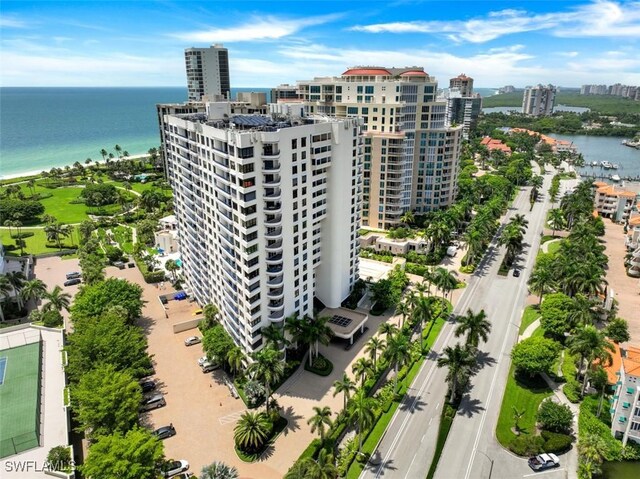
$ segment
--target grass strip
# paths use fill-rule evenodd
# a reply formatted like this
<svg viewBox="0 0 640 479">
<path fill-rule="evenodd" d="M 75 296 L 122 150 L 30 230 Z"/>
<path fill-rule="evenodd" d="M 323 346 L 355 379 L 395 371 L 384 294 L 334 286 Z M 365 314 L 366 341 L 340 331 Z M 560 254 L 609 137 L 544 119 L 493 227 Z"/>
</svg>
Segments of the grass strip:
<svg viewBox="0 0 640 479">
<path fill-rule="evenodd" d="M 435 452 L 427 475 L 427 479 L 432 479 L 434 476 L 443 450 L 457 410 L 456 407 L 445 401 L 440 420 Z"/>
</svg>

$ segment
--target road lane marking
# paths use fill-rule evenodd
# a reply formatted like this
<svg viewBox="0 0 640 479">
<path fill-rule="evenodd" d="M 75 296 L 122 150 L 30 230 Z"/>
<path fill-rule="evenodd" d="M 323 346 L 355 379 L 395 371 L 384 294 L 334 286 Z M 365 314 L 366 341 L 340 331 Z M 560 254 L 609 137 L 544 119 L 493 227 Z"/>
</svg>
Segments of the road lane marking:
<svg viewBox="0 0 640 479">
<path fill-rule="evenodd" d="M 488 408 L 484 408 L 478 430 L 476 436 L 466 472 L 465 479 L 469 479 L 477 451 L 478 446 L 483 429 L 487 414 Z M 499 357 L 495 365 L 495 370 L 486 402 L 487 406 L 491 403 L 502 357 L 504 357 L 505 348 L 509 337 L 509 332 L 507 331 L 504 337 L 502 346 Z M 511 310 L 510 318 L 514 317 L 515 311 L 518 306 L 522 306 L 517 298 L 523 293 L 523 287 L 527 288 L 525 283 L 521 280 L 518 286 L 518 294 Z M 546 218 L 547 200 L 542 206 L 542 214 L 538 219 L 537 225 L 535 231 L 537 232 L 543 224 Z M 531 242 L 533 246 L 538 238 L 533 233 Z M 531 263 L 533 257 L 530 253 L 526 263 Z M 510 320 L 509 324 L 513 325 Z"/>
<path fill-rule="evenodd" d="M 546 471 L 540 472 L 536 472 L 521 476 L 524 478 L 526 477 L 539 476 L 550 473 L 563 471 L 567 470 L 565 468 L 561 468 L 559 469 L 551 469 Z"/>
</svg>

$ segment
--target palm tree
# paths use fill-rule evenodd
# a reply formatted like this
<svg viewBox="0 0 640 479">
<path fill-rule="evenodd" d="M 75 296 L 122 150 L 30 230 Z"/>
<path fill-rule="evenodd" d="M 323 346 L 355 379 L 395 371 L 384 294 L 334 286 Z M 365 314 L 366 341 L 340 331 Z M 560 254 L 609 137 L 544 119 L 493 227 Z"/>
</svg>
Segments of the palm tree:
<svg viewBox="0 0 640 479">
<path fill-rule="evenodd" d="M 324 442 L 324 438 L 326 430 L 325 428 L 329 428 L 332 426 L 332 422 L 331 418 L 332 414 L 331 409 L 327 406 L 322 407 L 314 406 L 312 410 L 316 413 L 307 421 L 307 424 L 311 426 L 311 432 L 313 435 L 317 430 L 322 444 Z"/>
<path fill-rule="evenodd" d="M 64 292 L 60 286 L 56 286 L 52 291 L 45 294 L 44 298 L 48 300 L 48 302 L 43 309 L 48 310 L 54 310 L 59 312 L 63 309 L 68 311 L 70 306 L 71 298 L 70 294 Z"/>
<path fill-rule="evenodd" d="M 313 352 L 315 349 L 315 357 L 319 356 L 319 344 L 328 345 L 333 335 L 333 332 L 327 323 L 331 318 L 327 316 L 322 317 L 318 317 L 314 320 L 310 322 L 310 327 L 308 333 L 308 337 L 310 348 L 310 366 L 312 363 Z"/>
<path fill-rule="evenodd" d="M 348 414 L 351 421 L 356 421 L 359 443 L 358 451 L 362 450 L 363 435 L 364 430 L 371 426 L 374 422 L 375 416 L 374 412 L 375 400 L 367 396 L 364 390 L 360 389 L 354 396 L 350 402 Z"/>
<path fill-rule="evenodd" d="M 103 148 L 103 149 L 100 150 L 100 154 L 102 157 L 103 161 L 107 161 L 106 160 L 108 154 L 107 150 Z"/>
<path fill-rule="evenodd" d="M 271 426 L 267 417 L 264 413 L 251 412 L 247 411 L 240 418 L 234 429 L 234 440 L 237 447 L 246 451 L 256 451 L 261 449 L 265 442 L 268 436 L 268 432 Z"/>
<path fill-rule="evenodd" d="M 400 366 L 409 361 L 411 355 L 408 337 L 400 333 L 387 338 L 387 347 L 384 354 L 388 359 L 390 363 L 394 365 L 394 392 L 397 392 L 398 371 Z"/>
<path fill-rule="evenodd" d="M 598 302 L 589 298 L 583 294 L 578 294 L 572 298 L 572 302 L 569 310 L 567 314 L 567 318 L 572 325 L 593 325 L 597 320 L 597 316 L 596 309 Z"/>
<path fill-rule="evenodd" d="M 534 268 L 529 279 L 528 284 L 532 292 L 539 294 L 539 300 L 538 304 L 541 304 L 543 295 L 551 291 L 553 288 L 556 276 L 551 267 L 545 265 L 538 264 Z"/>
<path fill-rule="evenodd" d="M 22 288 L 21 292 L 21 296 L 24 301 L 27 302 L 33 299 L 37 303 L 39 299 L 43 298 L 46 293 L 46 285 L 42 280 L 38 279 L 33 279 L 25 282 Z"/>
<path fill-rule="evenodd" d="M 450 394 L 449 402 L 453 403 L 456 397 L 458 385 L 467 379 L 471 369 L 475 363 L 475 357 L 468 347 L 463 346 L 458 343 L 454 347 L 448 346 L 444 348 L 442 355 L 437 359 L 437 367 L 448 367 L 447 381 L 449 382 Z"/>
<path fill-rule="evenodd" d="M 402 301 L 404 302 L 399 302 L 397 306 L 396 307 L 395 314 L 397 315 L 401 315 L 401 326 L 399 327 L 403 328 L 405 323 L 406 318 L 410 315 L 411 311 L 411 308 L 407 301 Z"/>
<path fill-rule="evenodd" d="M 93 232 L 96 228 L 92 220 L 85 220 L 79 224 L 77 228 L 82 240 L 80 241 L 85 242 L 90 239 Z"/>
<path fill-rule="evenodd" d="M 35 189 L 36 183 L 35 179 L 31 178 L 33 179 L 28 180 L 26 184 L 30 191 L 33 197 L 34 194 L 35 196 Z"/>
<path fill-rule="evenodd" d="M 586 434 L 581 437 L 578 443 L 578 450 L 581 467 L 586 464 L 590 474 L 586 477 L 590 477 L 594 474 L 601 474 L 601 466 L 604 460 L 603 452 L 607 450 L 607 445 L 602 437 L 597 434 Z"/>
<path fill-rule="evenodd" d="M 244 357 L 245 359 L 244 353 L 241 348 L 236 346 L 232 348 L 228 351 L 226 359 L 232 374 L 237 374 L 241 369 L 243 365 Z"/>
<path fill-rule="evenodd" d="M 421 350 L 422 352 L 422 347 L 424 327 L 426 323 L 433 320 L 433 316 L 432 303 L 430 298 L 422 296 L 423 297 L 418 297 L 411 314 L 413 324 L 418 324 L 420 329 L 420 342 Z"/>
<path fill-rule="evenodd" d="M 170 259 L 165 262 L 165 268 L 171 275 L 173 281 L 175 282 L 176 280 L 176 271 L 180 269 L 176 261 L 172 259 Z"/>
<path fill-rule="evenodd" d="M 343 409 L 346 409 L 348 400 L 349 400 L 351 392 L 356 391 L 357 387 L 353 380 L 344 372 L 342 379 L 336 380 L 333 384 L 334 389 L 333 396 L 334 398 L 338 393 L 343 393 Z"/>
<path fill-rule="evenodd" d="M 414 222 L 415 220 L 413 213 L 409 210 L 410 211 L 405 212 L 400 219 L 401 222 L 408 226 Z"/>
<path fill-rule="evenodd" d="M 369 373 L 373 371 L 373 363 L 369 360 L 365 358 L 361 357 L 352 365 L 352 371 L 356 378 L 360 378 L 361 385 L 363 387 Z"/>
<path fill-rule="evenodd" d="M 15 297 L 19 307 L 21 310 L 23 307 L 23 299 L 20 293 L 25 283 L 26 279 L 23 273 L 19 271 L 11 271 L 13 272 L 6 273 L 6 277 L 10 284 L 15 294 Z"/>
<path fill-rule="evenodd" d="M 556 230 L 562 229 L 565 223 L 565 219 L 562 210 L 557 208 L 553 208 L 549 213 L 549 219 L 548 221 L 549 225 L 552 229 L 552 236 L 556 237 L 555 236 Z"/>
<path fill-rule="evenodd" d="M 8 297 L 9 299 L 9 295 L 13 290 L 10 282 L 6 275 L 2 274 L 4 275 L 0 275 L 0 320 L 4 321 L 4 314 L 2 308 L 2 304 Z"/>
<path fill-rule="evenodd" d="M 283 328 L 281 328 L 273 324 L 265 327 L 261 329 L 261 334 L 267 346 L 273 346 L 275 349 L 280 350 L 284 347 L 286 341 Z"/>
<path fill-rule="evenodd" d="M 512 410 L 514 421 L 514 428 L 517 434 L 518 433 L 520 432 L 519 424 L 520 418 L 521 420 L 524 416 L 526 411 L 523 409 L 518 409 L 514 406 L 512 406 Z"/>
<path fill-rule="evenodd" d="M 317 459 L 308 458 L 305 462 L 305 470 L 304 479 L 335 479 L 338 475 L 338 470 L 335 464 L 335 460 L 333 454 L 329 453 L 326 449 L 322 449 L 318 454 Z"/>
<path fill-rule="evenodd" d="M 446 294 L 456 288 L 458 282 L 456 276 L 451 272 L 445 268 L 439 267 L 434 271 L 433 282 L 442 292 L 443 305 L 445 298 Z"/>
<path fill-rule="evenodd" d="M 271 395 L 271 385 L 280 380 L 284 374 L 284 364 L 281 357 L 280 352 L 270 347 L 266 347 L 253 356 L 254 362 L 249 366 L 248 371 L 258 381 L 262 381 L 265 387 L 266 393 L 266 408 L 268 413 L 269 407 L 269 402 Z"/>
<path fill-rule="evenodd" d="M 238 479 L 239 475 L 238 471 L 235 467 L 227 465 L 221 462 L 216 461 L 209 465 L 204 466 L 201 471 L 200 479 Z"/>
<path fill-rule="evenodd" d="M 597 359 L 603 364 L 611 361 L 611 356 L 610 351 L 615 351 L 615 347 L 606 337 L 604 331 L 600 331 L 593 326 L 588 325 L 583 327 L 573 336 L 569 340 L 569 349 L 572 354 L 580 354 L 580 365 L 578 373 L 582 371 L 582 365 L 585 359 L 587 360 L 587 367 L 585 369 L 581 394 L 584 395 L 589 376 L 590 365 Z"/>
<path fill-rule="evenodd" d="M 45 226 L 44 230 L 46 234 L 48 241 L 56 241 L 57 245 L 60 250 L 62 249 L 61 238 L 68 237 L 71 233 L 70 227 L 61 223 L 52 223 Z"/>
<path fill-rule="evenodd" d="M 377 332 L 379 333 L 377 334 L 384 334 L 388 337 L 394 334 L 398 331 L 398 327 L 395 325 L 391 323 L 381 323 L 378 328 Z"/>
<path fill-rule="evenodd" d="M 459 337 L 467 333 L 466 344 L 468 345 L 477 348 L 481 338 L 485 343 L 488 339 L 488 337 L 491 330 L 491 323 L 487 318 L 485 311 L 481 310 L 478 314 L 474 314 L 472 310 L 469 308 L 465 316 L 459 317 L 459 323 L 455 331 L 455 336 Z"/>
<path fill-rule="evenodd" d="M 116 144 L 114 148 L 114 149 L 116 153 L 118 158 L 122 157 L 121 156 L 122 148 L 121 149 L 120 145 Z"/>
<path fill-rule="evenodd" d="M 526 229 L 529 223 L 525 215 L 521 214 L 516 214 L 510 219 L 509 224 L 513 224 Z"/>
<path fill-rule="evenodd" d="M 373 363 L 373 369 L 376 369 L 377 356 L 378 352 L 382 350 L 385 346 L 385 340 L 375 336 L 368 341 L 366 345 L 365 352 L 369 353 L 370 358 Z"/>
</svg>

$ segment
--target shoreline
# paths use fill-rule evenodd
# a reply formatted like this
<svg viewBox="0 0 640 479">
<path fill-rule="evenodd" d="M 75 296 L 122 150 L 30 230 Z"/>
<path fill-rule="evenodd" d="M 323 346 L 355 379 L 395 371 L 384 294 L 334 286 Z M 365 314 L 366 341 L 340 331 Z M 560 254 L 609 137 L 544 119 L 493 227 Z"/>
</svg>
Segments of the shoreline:
<svg viewBox="0 0 640 479">
<path fill-rule="evenodd" d="M 73 167 L 73 163 L 68 163 L 61 166 L 53 166 L 47 170 L 33 170 L 16 173 L 12 173 L 0 175 L 0 181 L 24 178 L 24 177 L 41 176 L 43 171 L 49 171 L 54 168 L 58 168 L 63 169 L 67 166 Z M 109 159 L 110 162 L 116 162 L 124 160 L 135 160 L 149 157 L 149 153 L 142 153 L 144 154 L 130 155 L 126 157 Z M 101 165 L 106 164 L 106 160 L 94 160 L 88 165 L 81 162 L 83 167 L 87 168 L 95 164 Z"/>
</svg>

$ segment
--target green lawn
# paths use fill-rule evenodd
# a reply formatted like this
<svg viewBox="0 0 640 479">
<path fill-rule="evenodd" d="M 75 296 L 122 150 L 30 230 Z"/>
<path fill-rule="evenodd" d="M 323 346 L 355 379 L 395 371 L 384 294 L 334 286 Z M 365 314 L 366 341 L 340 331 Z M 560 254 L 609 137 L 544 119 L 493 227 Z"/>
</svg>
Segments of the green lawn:
<svg viewBox="0 0 640 479">
<path fill-rule="evenodd" d="M 82 191 L 81 186 L 68 186 L 56 188 L 45 188 L 46 180 L 39 180 L 33 190 L 36 193 L 45 196 L 50 196 L 40 200 L 45 209 L 44 214 L 53 216 L 60 222 L 66 224 L 72 224 L 79 223 L 87 219 L 89 214 L 97 214 L 101 208 L 106 214 L 116 214 L 121 212 L 121 207 L 117 205 L 107 205 L 103 208 L 90 207 L 82 203 L 73 203 L 73 201 L 78 199 Z M 21 190 L 28 199 L 32 192 L 25 184 L 21 184 Z M 42 221 L 36 221 L 28 226 L 44 225 Z M 129 193 L 132 201 L 135 199 L 135 194 Z"/>
<path fill-rule="evenodd" d="M 520 410 L 524 410 L 525 414 L 519 421 L 520 429 L 525 433 L 533 433 L 535 429 L 537 411 L 541 402 L 552 394 L 551 388 L 549 389 L 544 380 L 538 377 L 536 379 L 523 381 L 521 378 L 516 379 L 514 375 L 514 368 L 513 365 L 510 369 L 507 383 L 502 403 L 496 431 L 496 436 L 498 440 L 503 446 L 507 448 L 512 440 L 516 438 L 515 434 L 510 429 L 514 427 L 513 408 L 515 407 Z"/>
<path fill-rule="evenodd" d="M 561 246 L 562 241 L 554 241 L 548 244 L 548 252 L 554 254 L 560 249 L 560 244 Z"/>
<path fill-rule="evenodd" d="M 55 243 L 47 241 L 45 231 L 41 228 L 22 228 L 22 233 L 33 233 L 33 235 L 23 239 L 26 242 L 24 250 L 25 254 L 31 254 L 35 255 L 58 251 L 58 247 Z M 9 229 L 0 229 L 0 238 L 4 247 L 8 254 L 18 256 L 20 253 L 20 249 L 16 244 L 16 240 L 10 236 Z M 75 249 L 77 246 L 78 232 L 74 231 L 70 237 L 62 239 L 62 245 L 63 249 Z M 11 232 L 15 233 L 15 229 Z"/>
<path fill-rule="evenodd" d="M 538 312 L 537 306 L 530 305 L 525 308 L 522 318 L 519 333 L 521 336 L 526 329 L 526 328 L 536 320 L 540 315 L 539 310 Z"/>
</svg>

